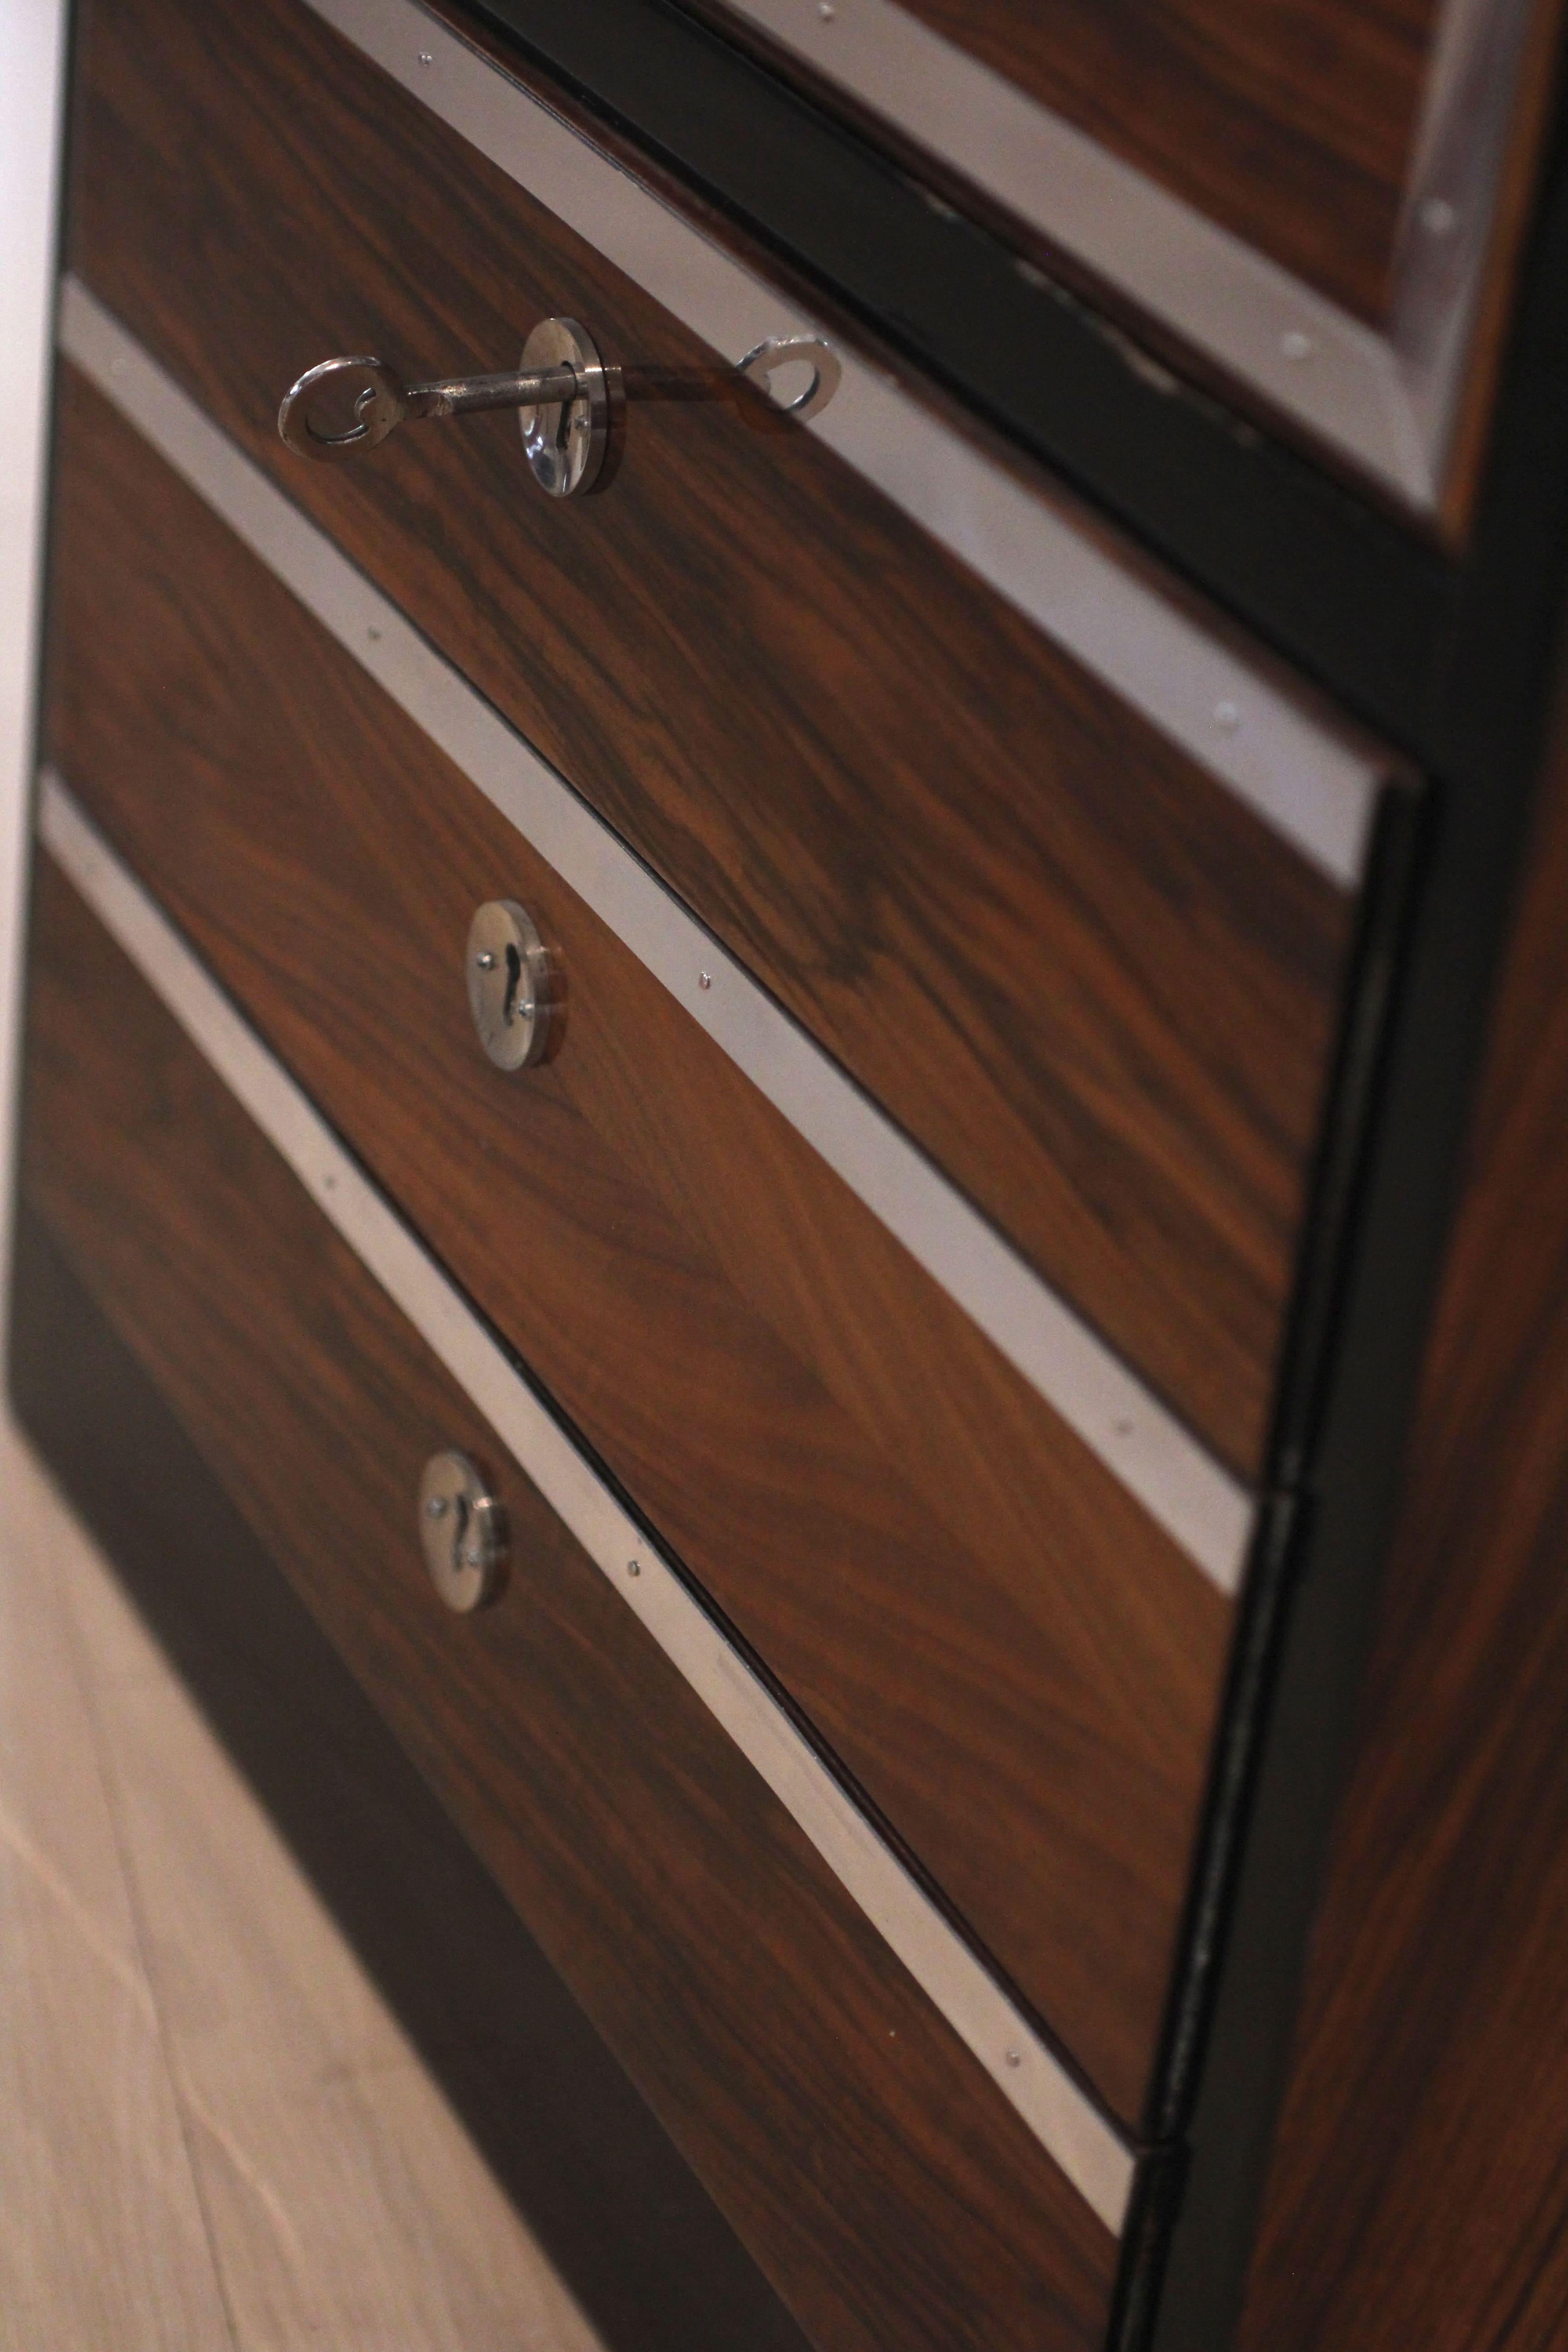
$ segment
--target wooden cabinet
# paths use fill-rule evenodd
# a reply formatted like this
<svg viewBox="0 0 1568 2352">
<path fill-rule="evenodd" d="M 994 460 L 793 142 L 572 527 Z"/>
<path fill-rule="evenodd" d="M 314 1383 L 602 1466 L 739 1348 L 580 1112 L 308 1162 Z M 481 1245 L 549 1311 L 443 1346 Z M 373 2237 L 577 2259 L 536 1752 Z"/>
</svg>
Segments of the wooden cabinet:
<svg viewBox="0 0 1568 2352">
<path fill-rule="evenodd" d="M 1239 12 L 1203 0 L 1140 0 L 1110 9 L 1084 0 L 983 7 L 970 0 L 711 0 L 711 14 L 731 20 L 968 204 L 994 208 L 1025 250 L 1085 281 L 1164 345 L 1176 365 L 1223 383 L 1229 393 L 1420 515 L 1462 534 L 1496 376 L 1498 339 L 1531 187 L 1561 19 L 1554 0 L 1419 0 L 1367 9 L 1346 0 L 1280 0 Z"/>
<path fill-rule="evenodd" d="M 76 794 L 442 1258 L 1130 2121 L 1141 2114 L 1173 1958 L 1224 1665 L 1229 1603 L 596 915 L 102 400 L 73 380 L 64 387 L 55 574 L 58 628 L 47 749 Z M 474 1037 L 461 968 L 472 909 L 505 897 L 521 901 L 556 950 L 569 991 L 562 1047 L 546 1069 L 500 1073 Z"/>
<path fill-rule="evenodd" d="M 35 983 L 25 1190 L 117 1327 L 132 1337 L 218 1470 L 677 2139 L 712 2177 L 808 2328 L 837 2343 L 880 2345 L 889 2326 L 913 2343 L 1096 2343 L 1110 2293 L 1113 2241 L 945 2026 L 786 1812 L 539 1494 L 68 883 L 47 866 L 35 905 Z M 454 1444 L 472 1451 L 493 1478 L 511 1520 L 508 1586 L 494 1608 L 460 1619 L 436 1606 L 408 1525 L 425 1457 Z"/>
<path fill-rule="evenodd" d="M 538 89 L 501 76 L 405 5 L 365 19 L 370 55 L 289 0 L 221 16 L 179 0 L 86 10 L 71 268 L 98 301 L 310 512 L 752 972 L 1243 1477 L 1256 1475 L 1374 799 L 1395 762 L 1098 532 L 1041 478 L 1019 483 L 846 347 L 847 373 L 814 431 L 765 432 L 759 403 L 632 403 L 612 487 L 568 506 L 536 495 L 510 416 L 478 417 L 456 434 L 405 432 L 357 466 L 305 466 L 279 442 L 277 400 L 306 366 L 340 351 L 375 350 L 409 376 L 510 364 L 538 318 L 580 317 L 612 362 L 698 371 L 805 323 L 761 250 L 721 250 L 699 209 L 683 219 L 542 111 Z M 420 73 L 474 97 L 493 112 L 495 161 L 416 97 Z M 211 172 L 221 152 L 226 232 L 213 239 Z M 410 173 L 423 191 L 412 223 L 400 204 Z"/>
<path fill-rule="evenodd" d="M 1247 31 L 1188 12 L 703 9 L 602 0 L 572 16 L 387 0 L 82 0 L 62 270 L 21 1190 L 28 1221 L 168 1403 L 818 2352 L 890 2344 L 1130 2352 L 1279 2341 L 1298 2216 L 1329 2311 L 1368 2200 L 1341 2186 L 1344 2098 L 1416 1959 L 1401 1944 L 1370 2007 L 1338 1982 L 1401 1802 L 1376 1759 L 1498 1739 L 1499 1812 L 1552 1874 L 1555 1785 L 1473 1693 L 1404 1689 L 1398 1549 L 1403 1444 L 1540 756 L 1568 527 L 1568 449 L 1552 388 L 1568 343 L 1568 231 L 1532 175 L 1546 20 L 1271 15 Z M 1345 487 L 1331 430 L 1212 348 L 1234 414 L 1168 372 L 1184 328 L 1090 257 L 1070 254 L 946 139 L 976 91 L 1089 158 L 1096 220 L 1164 252 L 1106 192 L 1146 186 L 1228 257 L 1251 334 L 1283 286 L 1318 307 L 1300 367 L 1326 381 L 1330 312 L 1387 356 L 1409 236 L 1447 239 L 1479 275 L 1453 315 L 1446 415 L 1426 486 Z M 311 363 L 349 357 L 343 431 L 385 383 L 509 370 L 541 320 L 574 320 L 605 362 L 610 456 L 591 496 L 547 496 L 510 411 L 420 418 L 321 465 L 279 438 L 279 400 Z M 1038 352 L 1008 341 L 1022 288 L 1137 383 L 1141 427 L 1106 444 L 1119 520 L 1091 502 L 1068 433 L 1044 452 L 1007 420 Z M 422 1467 L 456 1446 L 510 1520 L 509 1569 L 490 1606 L 450 1614 L 423 1565 Z M 518 906 L 552 964 L 552 1054 L 498 1068 L 471 1018 L 472 918 Z M 1485 202 L 1461 221 L 1436 121 L 1468 59 L 1493 58 Z M 1192 461 L 1237 494 L 1191 535 L 1136 528 L 1143 485 Z M 1506 311 L 1527 221 L 1531 243 L 1486 465 L 1483 311 Z M 974 361 L 947 366 L 921 344 L 917 280 Z M 1359 1733 L 1361 1680 L 1387 1559 L 1393 1616 Z M 944 62 L 914 115 L 898 58 Z M 1447 554 L 1414 512 L 1449 498 Z M 1375 2145 L 1397 2143 L 1413 2062 Z"/>
</svg>

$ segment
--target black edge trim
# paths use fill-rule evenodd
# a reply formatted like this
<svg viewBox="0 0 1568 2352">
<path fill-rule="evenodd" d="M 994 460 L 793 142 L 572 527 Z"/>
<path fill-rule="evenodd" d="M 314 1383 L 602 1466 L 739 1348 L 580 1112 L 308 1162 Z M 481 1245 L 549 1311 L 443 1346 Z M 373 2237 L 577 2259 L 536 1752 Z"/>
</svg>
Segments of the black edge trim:
<svg viewBox="0 0 1568 2352">
<path fill-rule="evenodd" d="M 1429 751 L 1431 677 L 1453 601 L 1453 569 L 1433 545 L 1286 446 L 1149 362 L 1121 329 L 1031 267 L 989 228 L 931 199 L 889 158 L 742 49 L 666 0 L 471 0 L 475 9 L 595 115 L 652 152 L 661 163 L 978 413 L 1161 551 L 1166 560 L 1420 760 Z"/>
</svg>

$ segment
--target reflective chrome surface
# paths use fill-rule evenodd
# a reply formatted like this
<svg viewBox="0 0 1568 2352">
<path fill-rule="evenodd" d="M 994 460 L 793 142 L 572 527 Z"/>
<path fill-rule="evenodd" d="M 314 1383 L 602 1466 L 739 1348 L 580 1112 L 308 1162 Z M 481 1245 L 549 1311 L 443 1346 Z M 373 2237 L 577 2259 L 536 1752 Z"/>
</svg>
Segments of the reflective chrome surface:
<svg viewBox="0 0 1568 2352">
<path fill-rule="evenodd" d="M 537 366 L 527 372 L 446 379 L 407 386 L 393 369 L 374 356 L 342 356 L 320 362 L 306 372 L 289 391 L 279 409 L 279 436 L 293 452 L 322 461 L 339 461 L 377 446 L 397 425 L 409 419 L 441 419 L 480 411 L 521 407 L 530 414 L 540 401 L 567 402 L 575 406 L 585 393 L 574 366 Z M 324 430 L 318 420 L 340 395 L 350 394 L 355 385 L 352 424 Z"/>
<path fill-rule="evenodd" d="M 769 337 L 752 350 L 739 362 L 738 373 L 768 394 L 785 412 L 805 421 L 819 414 L 833 397 L 842 377 L 842 364 L 832 347 L 819 337 L 804 335 Z M 775 389 L 774 378 L 783 374 L 788 383 L 804 364 L 812 371 L 806 386 L 788 396 Z"/>
<path fill-rule="evenodd" d="M 554 318 L 540 322 L 527 337 L 521 365 L 542 378 L 570 378 L 571 389 L 564 393 L 542 394 L 522 406 L 519 419 L 524 450 L 535 479 L 548 494 L 559 497 L 585 494 L 599 485 L 608 455 L 616 394 L 595 347 L 583 327 L 572 320 Z"/>
<path fill-rule="evenodd" d="M 442 420 L 490 410 L 517 409 L 527 463 L 542 488 L 556 498 L 585 494 L 608 482 L 615 427 L 626 399 L 687 402 L 733 398 L 742 381 L 762 391 L 782 413 L 805 419 L 821 413 L 837 387 L 843 369 L 830 346 L 818 336 L 773 336 L 748 352 L 735 370 L 606 366 L 584 326 L 569 319 L 551 317 L 531 331 L 517 372 L 442 379 L 409 386 L 386 362 L 369 355 L 336 357 L 313 365 L 289 389 L 279 409 L 278 433 L 292 452 L 321 462 L 339 462 L 374 448 L 405 420 Z M 803 366 L 811 372 L 804 389 L 788 389 Z M 352 421 L 333 425 L 323 420 L 346 408 Z M 774 378 L 783 374 L 787 390 L 775 393 Z"/>
<path fill-rule="evenodd" d="M 506 1513 L 471 1457 L 457 1449 L 439 1451 L 426 1462 L 420 1481 L 418 1499 L 419 1533 L 426 1569 L 437 1594 L 454 1612 L 469 1613 L 495 1598 L 500 1587 L 507 1549 Z"/>
<path fill-rule="evenodd" d="M 501 1070 L 517 1071 L 546 1062 L 559 1051 L 565 1026 L 565 984 L 559 960 L 550 952 L 528 912 L 515 900 L 495 900 L 480 906 L 471 920 L 466 950 L 466 980 L 469 1007 L 477 1034 L 489 1060 Z"/>
</svg>

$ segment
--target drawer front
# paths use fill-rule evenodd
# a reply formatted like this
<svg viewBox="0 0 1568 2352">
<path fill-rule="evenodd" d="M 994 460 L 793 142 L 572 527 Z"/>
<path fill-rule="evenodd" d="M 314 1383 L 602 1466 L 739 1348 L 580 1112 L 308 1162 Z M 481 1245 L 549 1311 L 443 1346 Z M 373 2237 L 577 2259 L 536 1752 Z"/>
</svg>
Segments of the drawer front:
<svg viewBox="0 0 1568 2352">
<path fill-rule="evenodd" d="M 1089 0 L 983 5 L 974 0 L 698 0 L 702 12 L 870 131 L 1070 279 L 1083 280 L 1177 357 L 1373 479 L 1408 509 L 1439 511 L 1452 532 L 1463 531 L 1551 85 L 1562 0 L 1417 0 L 1381 9 L 1346 0 L 1282 0 L 1240 11 L 1206 0 L 1147 0 L 1111 9 Z M 584 58 L 542 0 L 489 0 L 563 71 Z M 318 0 L 345 22 L 366 0 Z"/>
<path fill-rule="evenodd" d="M 48 859 L 40 859 L 35 910 L 23 1188 L 92 1295 L 161 1384 L 216 1469 L 518 1906 L 529 1926 L 818 2346 L 876 2352 L 889 2344 L 1088 2352 L 1103 2340 L 1115 2243 L 840 1889 L 816 1852 L 448 1377 Z M 435 1599 L 421 1561 L 415 1502 L 426 1456 L 457 1444 L 485 1464 L 512 1518 L 510 1580 L 495 1607 L 455 1619 Z"/>
<path fill-rule="evenodd" d="M 941 50 L 915 51 L 905 26 L 921 26 L 950 46 L 953 74 L 973 59 L 1357 316 L 1375 323 L 1386 311 L 1394 247 L 1442 0 L 1406 0 L 1397 8 L 1367 8 L 1352 0 L 1279 0 L 1259 11 L 1235 11 L 1212 0 L 1149 0 L 1114 12 L 1088 0 L 870 0 L 869 24 L 857 23 L 855 0 L 829 16 L 789 0 L 729 0 L 735 16 L 772 32 L 833 81 L 844 80 L 879 43 L 893 107 L 903 98 L 898 69 L 913 53 L 941 58 Z"/>
<path fill-rule="evenodd" d="M 728 404 L 633 404 L 620 468 L 604 496 L 558 502 L 537 493 L 509 416 L 407 429 L 354 465 L 316 467 L 289 455 L 273 426 L 279 394 L 305 365 L 339 351 L 374 349 L 405 371 L 512 363 L 524 330 L 548 312 L 583 319 L 613 361 L 711 366 L 714 353 L 633 279 L 296 0 L 213 12 L 192 0 L 91 0 L 85 10 L 70 255 L 89 289 L 372 575 L 1229 1465 L 1257 1471 L 1350 940 L 1355 847 L 1331 876 L 1220 776 L 1289 705 L 1289 743 L 1354 799 L 1375 771 L 1229 646 L 1189 634 L 1167 685 L 1215 755 L 1213 771 L 892 502 L 812 428 L 761 432 Z M 1176 611 L 1096 541 L 1097 587 L 1065 593 L 1063 628 L 1124 643 Z M 1029 578 L 1086 534 L 1009 476 L 1005 538 Z M 620 174 L 631 240 L 690 233 Z M 527 147 L 528 97 L 481 65 L 486 91 Z M 940 475 L 980 461 L 956 429 L 920 459 Z"/>
<path fill-rule="evenodd" d="M 513 1343 L 1121 2115 L 1138 2116 L 1166 1997 L 1224 1667 L 1230 1604 L 543 859 L 93 389 L 67 370 L 59 405 L 46 743 L 70 786 L 487 1314 Z M 569 994 L 563 1047 L 548 1066 L 503 1076 L 481 1054 L 462 985 L 464 941 L 476 906 L 518 898 L 560 953 Z"/>
</svg>

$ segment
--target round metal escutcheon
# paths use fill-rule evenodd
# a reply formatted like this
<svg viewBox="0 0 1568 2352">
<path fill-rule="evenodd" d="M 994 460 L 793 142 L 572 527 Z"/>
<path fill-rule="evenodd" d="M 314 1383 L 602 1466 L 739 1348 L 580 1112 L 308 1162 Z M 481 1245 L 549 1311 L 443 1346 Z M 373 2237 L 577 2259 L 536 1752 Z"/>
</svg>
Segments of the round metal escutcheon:
<svg viewBox="0 0 1568 2352">
<path fill-rule="evenodd" d="M 507 1554 L 508 1531 L 504 1507 L 489 1491 L 479 1467 L 464 1453 L 452 1448 L 434 1454 L 426 1464 L 419 1488 L 419 1530 L 426 1569 L 438 1595 L 455 1612 L 468 1613 L 496 1598 L 500 1589 Z"/>
<path fill-rule="evenodd" d="M 587 494 L 599 481 L 609 448 L 612 415 L 611 383 L 595 347 L 583 326 L 570 319 L 552 318 L 540 322 L 528 336 L 520 362 L 521 373 L 539 371 L 565 364 L 575 370 L 580 388 L 576 398 L 523 407 L 518 414 L 528 465 L 541 487 L 554 497 Z"/>
<path fill-rule="evenodd" d="M 477 910 L 470 924 L 466 950 L 466 976 L 468 1002 L 475 1029 L 489 1058 L 499 1068 L 513 1072 L 552 1059 L 563 1041 L 565 1017 L 565 977 L 526 910 L 518 902 L 510 899 L 487 902 Z"/>
</svg>

